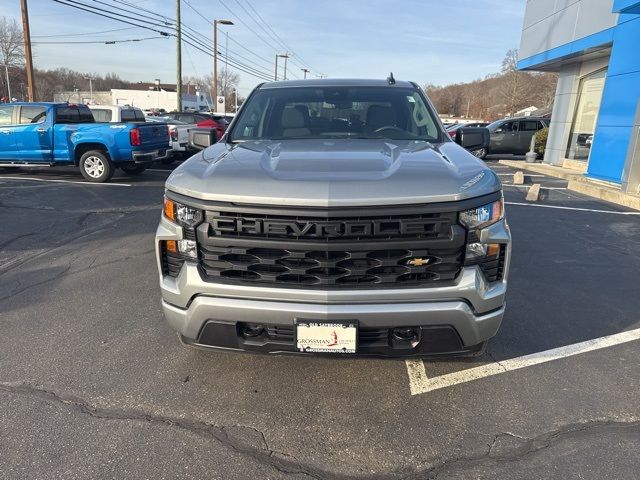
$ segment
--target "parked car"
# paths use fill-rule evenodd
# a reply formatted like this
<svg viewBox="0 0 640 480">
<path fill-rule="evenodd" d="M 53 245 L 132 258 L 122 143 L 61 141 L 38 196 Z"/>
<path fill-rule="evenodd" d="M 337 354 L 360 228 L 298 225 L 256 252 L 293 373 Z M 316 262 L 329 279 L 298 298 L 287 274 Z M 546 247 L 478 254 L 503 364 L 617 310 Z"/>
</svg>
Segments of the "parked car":
<svg viewBox="0 0 640 480">
<path fill-rule="evenodd" d="M 455 142 L 447 135 L 423 91 L 415 83 L 399 81 L 315 79 L 262 83 L 250 95 L 223 138 L 179 166 L 166 181 L 163 213 L 156 234 L 156 248 L 163 309 L 167 320 L 186 344 L 207 348 L 273 353 L 403 356 L 478 355 L 497 332 L 504 313 L 510 253 L 510 234 L 504 214 L 501 183 L 494 172 L 465 149 L 489 145 L 487 129 L 462 129 Z"/>
<path fill-rule="evenodd" d="M 0 166 L 42 165 L 46 166 L 67 165 L 78 165 L 82 174 L 90 182 L 107 182 L 117 167 L 129 174 L 140 174 L 151 162 L 165 157 L 169 146 L 169 135 L 166 127 L 136 123 L 96 123 L 91 111 L 87 106 L 64 103 L 19 103 L 4 105 L 0 108 Z"/>
<path fill-rule="evenodd" d="M 96 122 L 109 122 L 114 123 L 123 122 L 127 123 L 128 122 L 136 123 L 145 122 L 145 116 L 142 110 L 136 107 L 115 105 L 88 105 L 93 115 Z"/>
<path fill-rule="evenodd" d="M 222 114 L 213 114 L 198 112 L 172 112 L 165 115 L 164 116 L 189 124 L 195 124 L 199 127 L 211 127 L 217 129 L 217 138 L 221 138 L 226 130 L 228 123 Z"/>
<path fill-rule="evenodd" d="M 169 153 L 166 158 L 161 160 L 162 163 L 167 165 L 173 163 L 174 160 L 182 158 L 191 151 L 188 144 L 189 138 L 189 131 L 197 126 L 193 124 L 186 124 L 183 122 L 168 117 L 154 116 L 146 116 L 146 121 L 150 123 L 159 123 L 167 125 L 171 147 Z"/>
<path fill-rule="evenodd" d="M 525 155 L 529 150 L 532 137 L 538 131 L 549 126 L 550 119 L 538 117 L 522 117 L 518 118 L 509 118 L 496 121 L 487 126 L 490 133 L 490 148 L 477 150 L 474 154 L 480 158 L 484 158 L 490 154 L 510 154 Z"/>
<path fill-rule="evenodd" d="M 454 138 L 458 129 L 463 128 L 470 128 L 485 127 L 490 124 L 487 122 L 474 122 L 472 123 L 460 123 L 452 125 L 447 128 L 447 132 L 450 137 Z"/>
</svg>

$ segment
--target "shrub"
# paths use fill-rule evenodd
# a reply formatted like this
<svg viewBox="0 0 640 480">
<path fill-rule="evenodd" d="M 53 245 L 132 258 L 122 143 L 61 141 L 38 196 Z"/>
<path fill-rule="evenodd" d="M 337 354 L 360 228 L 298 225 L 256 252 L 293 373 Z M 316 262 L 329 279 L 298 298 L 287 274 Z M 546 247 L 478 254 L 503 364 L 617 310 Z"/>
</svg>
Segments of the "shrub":
<svg viewBox="0 0 640 480">
<path fill-rule="evenodd" d="M 535 146 L 534 150 L 538 155 L 542 156 L 544 155 L 548 137 L 549 128 L 543 128 L 536 133 L 535 142 Z"/>
</svg>

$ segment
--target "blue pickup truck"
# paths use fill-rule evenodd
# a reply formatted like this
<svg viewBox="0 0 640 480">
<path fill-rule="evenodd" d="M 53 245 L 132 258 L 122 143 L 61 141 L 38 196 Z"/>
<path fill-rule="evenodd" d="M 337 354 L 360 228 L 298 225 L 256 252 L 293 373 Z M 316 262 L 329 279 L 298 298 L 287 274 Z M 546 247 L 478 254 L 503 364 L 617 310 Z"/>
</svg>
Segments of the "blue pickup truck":
<svg viewBox="0 0 640 480">
<path fill-rule="evenodd" d="M 169 135 L 167 126 L 162 124 L 130 123 L 96 123 L 88 106 L 63 103 L 44 103 L 22 103 L 0 104 L 0 167 L 34 165 L 77 165 L 85 179 L 92 182 L 107 182 L 112 176 L 116 168 L 120 168 L 127 174 L 140 174 L 151 162 L 165 158 L 169 149 Z"/>
</svg>

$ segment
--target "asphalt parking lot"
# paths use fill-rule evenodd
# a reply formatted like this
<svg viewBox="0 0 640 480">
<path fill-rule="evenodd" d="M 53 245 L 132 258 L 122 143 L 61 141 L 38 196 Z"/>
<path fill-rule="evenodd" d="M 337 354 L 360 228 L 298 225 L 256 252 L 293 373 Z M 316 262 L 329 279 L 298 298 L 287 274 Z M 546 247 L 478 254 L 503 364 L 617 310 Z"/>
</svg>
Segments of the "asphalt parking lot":
<svg viewBox="0 0 640 480">
<path fill-rule="evenodd" d="M 507 311 L 503 326 L 483 357 L 471 360 L 408 362 L 403 360 L 353 359 L 336 360 L 317 357 L 273 357 L 204 352 L 182 346 L 161 315 L 152 237 L 158 221 L 166 171 L 149 171 L 136 178 L 115 176 L 111 185 L 86 184 L 74 169 L 2 171 L 0 179 L 0 478 L 21 478 L 404 479 L 504 479 L 535 478 L 590 479 L 635 479 L 640 471 L 640 343 L 636 334 L 640 328 L 640 214 L 568 191 L 564 181 L 541 176 L 527 176 L 526 184 L 541 183 L 542 198 L 534 203 L 525 201 L 526 187 L 512 185 L 513 169 L 490 162 L 505 184 L 506 207 L 514 242 Z M 614 334 L 614 342 L 588 343 Z"/>
</svg>

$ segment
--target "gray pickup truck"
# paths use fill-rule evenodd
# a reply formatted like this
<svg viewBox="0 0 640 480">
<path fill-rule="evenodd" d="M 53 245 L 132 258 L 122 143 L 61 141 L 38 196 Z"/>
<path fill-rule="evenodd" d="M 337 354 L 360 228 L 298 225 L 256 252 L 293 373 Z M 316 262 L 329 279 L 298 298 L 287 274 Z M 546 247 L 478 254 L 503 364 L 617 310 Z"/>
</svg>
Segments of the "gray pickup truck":
<svg viewBox="0 0 640 480">
<path fill-rule="evenodd" d="M 221 140 L 180 165 L 167 180 L 163 213 L 155 238 L 164 314 L 185 344 L 199 347 L 272 353 L 328 354 L 420 357 L 482 354 L 488 340 L 495 335 L 503 318 L 510 256 L 510 234 L 504 214 L 501 183 L 492 170 L 466 150 L 487 147 L 487 129 L 460 129 L 455 143 L 445 131 L 429 100 L 416 84 L 390 79 L 384 80 L 311 80 L 264 83 L 252 92 Z"/>
</svg>

